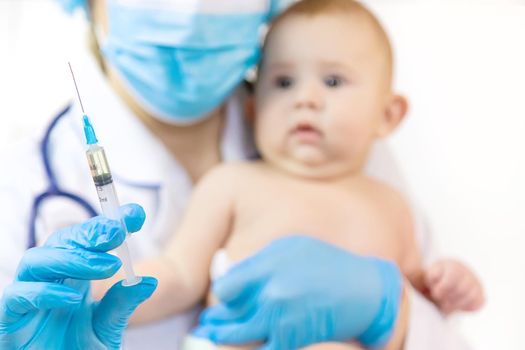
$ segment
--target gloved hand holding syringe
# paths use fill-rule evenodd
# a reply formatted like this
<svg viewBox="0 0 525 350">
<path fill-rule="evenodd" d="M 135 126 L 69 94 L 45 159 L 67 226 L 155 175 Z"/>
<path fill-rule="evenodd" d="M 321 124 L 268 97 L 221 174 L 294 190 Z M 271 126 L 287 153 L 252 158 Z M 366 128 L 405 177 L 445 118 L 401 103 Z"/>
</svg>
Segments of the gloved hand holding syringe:
<svg viewBox="0 0 525 350">
<path fill-rule="evenodd" d="M 88 147 L 86 154 L 92 178 L 94 182 L 97 192 L 102 212 L 107 218 L 120 221 L 127 238 L 129 234 L 120 212 L 120 207 L 114 185 L 108 162 L 103 147 L 99 146 L 94 130 L 90 122 L 89 117 L 85 114 L 72 69 L 70 63 L 69 65 L 81 107 L 83 115 L 84 132 Z M 122 282 L 122 286 L 132 286 L 138 284 L 142 279 L 135 275 L 128 247 L 125 240 L 116 250 L 117 253 L 122 262 L 125 273 L 125 278 Z"/>
</svg>

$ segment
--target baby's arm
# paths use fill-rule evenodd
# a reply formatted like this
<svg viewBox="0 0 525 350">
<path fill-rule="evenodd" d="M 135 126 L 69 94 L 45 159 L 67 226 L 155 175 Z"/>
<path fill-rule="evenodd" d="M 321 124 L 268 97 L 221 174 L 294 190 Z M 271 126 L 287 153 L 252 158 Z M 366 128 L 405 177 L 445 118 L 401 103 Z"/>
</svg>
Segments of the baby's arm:
<svg viewBox="0 0 525 350">
<path fill-rule="evenodd" d="M 209 266 L 214 253 L 222 246 L 229 232 L 233 214 L 233 206 L 235 194 L 234 183 L 232 179 L 235 168 L 227 165 L 222 165 L 209 172 L 198 184 L 194 190 L 180 227 L 174 235 L 161 256 L 141 262 L 135 266 L 137 274 L 157 277 L 159 283 L 157 289 L 153 295 L 137 309 L 130 321 L 136 324 L 160 319 L 169 315 L 187 310 L 203 299 L 208 288 L 209 280 Z"/>
<path fill-rule="evenodd" d="M 455 311 L 475 311 L 481 308 L 484 303 L 484 293 L 480 282 L 474 273 L 461 262 L 450 259 L 445 259 L 434 262 L 430 267 L 426 269 L 424 279 L 431 298 L 445 314 L 449 314 Z"/>
<path fill-rule="evenodd" d="M 422 261 L 414 230 L 410 213 L 408 206 L 406 204 L 398 206 L 402 209 L 398 213 L 402 230 L 401 234 L 403 238 L 403 253 L 400 266 L 402 271 L 414 287 L 433 302 L 445 313 L 450 313 L 457 310 L 470 311 L 474 311 L 480 308 L 484 304 L 484 299 L 481 284 L 473 272 L 459 262 L 449 259 L 441 260 L 436 262 L 427 268 L 423 268 Z"/>
<path fill-rule="evenodd" d="M 396 191 L 392 190 L 392 192 L 388 197 L 391 210 L 397 231 L 401 248 L 399 252 L 398 263 L 401 271 L 413 287 L 423 294 L 427 295 L 424 280 L 424 273 L 421 253 L 416 236 L 413 218 L 409 205 L 402 195 Z"/>
</svg>

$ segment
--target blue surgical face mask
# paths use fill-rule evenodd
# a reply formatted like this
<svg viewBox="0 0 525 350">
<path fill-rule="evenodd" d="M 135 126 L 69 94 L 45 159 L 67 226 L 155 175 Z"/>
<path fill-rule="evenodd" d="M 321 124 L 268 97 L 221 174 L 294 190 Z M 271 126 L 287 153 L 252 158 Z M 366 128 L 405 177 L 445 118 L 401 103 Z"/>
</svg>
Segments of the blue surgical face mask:
<svg viewBox="0 0 525 350">
<path fill-rule="evenodd" d="M 56 0 L 56 1 L 67 13 L 71 14 L 75 12 L 75 10 L 80 9 L 78 8 L 85 10 L 87 9 L 87 0 Z"/>
<path fill-rule="evenodd" d="M 259 57 L 260 29 L 285 1 L 269 0 L 107 0 L 108 10 L 108 34 L 101 46 L 107 62 L 118 74 L 132 95 L 142 107 L 154 117 L 176 124 L 191 123 L 204 118 L 222 103 L 242 80 L 248 70 L 256 64 Z"/>
</svg>

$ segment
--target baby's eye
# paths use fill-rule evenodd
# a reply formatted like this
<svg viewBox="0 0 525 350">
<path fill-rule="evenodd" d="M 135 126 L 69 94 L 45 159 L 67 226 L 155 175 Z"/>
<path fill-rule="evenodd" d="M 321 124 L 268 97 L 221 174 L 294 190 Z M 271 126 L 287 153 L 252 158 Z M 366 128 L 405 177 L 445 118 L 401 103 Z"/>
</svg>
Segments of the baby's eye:
<svg viewBox="0 0 525 350">
<path fill-rule="evenodd" d="M 278 88 L 283 89 L 287 89 L 291 87 L 293 83 L 293 82 L 292 78 L 285 76 L 280 76 L 275 79 L 275 86 Z"/>
<path fill-rule="evenodd" d="M 341 77 L 336 75 L 333 75 L 326 77 L 324 80 L 325 85 L 331 88 L 339 87 L 340 86 L 344 83 L 344 79 Z"/>
</svg>

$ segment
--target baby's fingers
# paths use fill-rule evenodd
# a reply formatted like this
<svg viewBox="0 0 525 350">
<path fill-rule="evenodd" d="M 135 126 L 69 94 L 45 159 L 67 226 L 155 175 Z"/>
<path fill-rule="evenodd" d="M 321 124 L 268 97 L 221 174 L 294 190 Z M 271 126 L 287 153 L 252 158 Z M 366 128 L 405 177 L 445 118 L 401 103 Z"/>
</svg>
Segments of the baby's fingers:
<svg viewBox="0 0 525 350">
<path fill-rule="evenodd" d="M 453 283 L 443 296 L 439 299 L 440 307 L 441 311 L 446 314 L 449 314 L 455 311 L 463 310 L 461 306 L 465 297 L 472 291 L 473 283 L 466 278 L 458 283 Z"/>
<path fill-rule="evenodd" d="M 452 285 L 452 288 L 448 292 L 446 299 L 455 305 L 461 300 L 475 288 L 477 287 L 473 279 L 468 276 L 464 276 L 461 278 L 457 278 Z"/>
<path fill-rule="evenodd" d="M 444 267 L 442 264 L 436 263 L 428 268 L 425 272 L 424 274 L 424 278 L 426 286 L 430 289 L 438 283 L 442 277 L 444 273 Z"/>
<path fill-rule="evenodd" d="M 456 302 L 456 309 L 464 311 L 477 311 L 482 307 L 485 302 L 485 298 L 481 289 L 475 284 L 473 288 L 472 288 L 458 299 Z"/>
<path fill-rule="evenodd" d="M 443 269 L 442 274 L 439 279 L 434 282 L 434 284 L 429 286 L 432 298 L 438 301 L 442 301 L 446 299 L 449 294 L 453 291 L 456 285 L 456 280 L 453 275 L 452 271 L 448 269 Z"/>
</svg>

